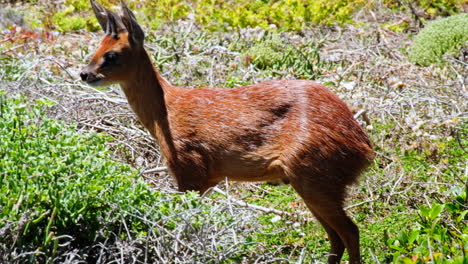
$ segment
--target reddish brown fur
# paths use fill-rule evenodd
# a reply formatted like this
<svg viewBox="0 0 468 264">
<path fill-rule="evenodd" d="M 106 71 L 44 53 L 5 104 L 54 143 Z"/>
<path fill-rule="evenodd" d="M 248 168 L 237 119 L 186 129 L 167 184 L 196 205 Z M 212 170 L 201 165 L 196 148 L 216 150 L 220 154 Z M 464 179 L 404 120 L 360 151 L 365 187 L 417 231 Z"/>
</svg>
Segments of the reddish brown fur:
<svg viewBox="0 0 468 264">
<path fill-rule="evenodd" d="M 286 179 L 301 196 L 328 233 L 332 246 L 329 263 L 338 263 L 346 246 L 352 263 L 360 263 L 359 246 L 359 231 L 343 209 L 346 187 L 355 182 L 361 171 L 367 167 L 374 155 L 370 142 L 345 104 L 334 94 L 321 84 L 312 81 L 298 80 L 271 81 L 232 89 L 218 89 L 214 88 L 192 89 L 171 86 L 157 73 L 144 49 L 131 48 L 127 33 L 121 33 L 118 40 L 106 35 L 87 70 L 93 74 L 103 76 L 105 83 L 120 83 L 131 106 L 142 123 L 158 141 L 168 166 L 176 178 L 180 191 L 194 190 L 202 193 L 225 178 L 237 181 L 258 181 Z M 124 70 L 109 71 L 100 68 L 103 54 L 110 50 L 121 52 L 125 63 Z"/>
</svg>

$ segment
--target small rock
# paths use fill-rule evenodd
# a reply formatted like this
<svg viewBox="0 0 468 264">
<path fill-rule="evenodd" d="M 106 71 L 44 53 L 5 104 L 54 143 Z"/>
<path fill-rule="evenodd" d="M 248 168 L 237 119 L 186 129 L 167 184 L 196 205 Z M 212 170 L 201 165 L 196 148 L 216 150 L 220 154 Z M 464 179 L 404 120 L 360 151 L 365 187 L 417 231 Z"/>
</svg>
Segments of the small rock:
<svg viewBox="0 0 468 264">
<path fill-rule="evenodd" d="M 272 222 L 270 223 L 275 223 L 281 220 L 281 216 L 277 215 L 275 216 L 270 220 Z"/>
</svg>

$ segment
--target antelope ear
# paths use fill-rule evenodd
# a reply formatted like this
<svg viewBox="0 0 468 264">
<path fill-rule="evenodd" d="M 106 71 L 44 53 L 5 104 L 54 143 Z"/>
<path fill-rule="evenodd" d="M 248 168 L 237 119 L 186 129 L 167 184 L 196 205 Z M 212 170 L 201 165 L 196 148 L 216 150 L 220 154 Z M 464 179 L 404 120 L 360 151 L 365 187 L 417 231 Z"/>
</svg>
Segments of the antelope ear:
<svg viewBox="0 0 468 264">
<path fill-rule="evenodd" d="M 144 38 L 144 33 L 142 29 L 138 23 L 134 15 L 123 0 L 121 0 L 121 6 L 123 13 L 121 19 L 125 27 L 129 34 L 129 39 L 131 43 L 136 45 L 143 46 Z"/>
<path fill-rule="evenodd" d="M 95 15 L 101 27 L 106 32 L 108 19 L 106 9 L 104 9 L 101 5 L 97 3 L 93 0 L 90 0 L 91 5 Z"/>
</svg>

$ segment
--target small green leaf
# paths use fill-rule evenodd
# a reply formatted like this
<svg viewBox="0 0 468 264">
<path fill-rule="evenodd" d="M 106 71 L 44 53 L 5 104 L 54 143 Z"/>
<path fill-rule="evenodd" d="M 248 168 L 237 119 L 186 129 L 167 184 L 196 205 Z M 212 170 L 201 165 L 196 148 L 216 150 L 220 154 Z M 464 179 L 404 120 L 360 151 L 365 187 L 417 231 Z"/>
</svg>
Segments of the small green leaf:
<svg viewBox="0 0 468 264">
<path fill-rule="evenodd" d="M 440 214 L 444 208 L 444 205 L 440 204 L 434 204 L 429 213 L 429 218 L 433 220 L 437 218 Z"/>
</svg>

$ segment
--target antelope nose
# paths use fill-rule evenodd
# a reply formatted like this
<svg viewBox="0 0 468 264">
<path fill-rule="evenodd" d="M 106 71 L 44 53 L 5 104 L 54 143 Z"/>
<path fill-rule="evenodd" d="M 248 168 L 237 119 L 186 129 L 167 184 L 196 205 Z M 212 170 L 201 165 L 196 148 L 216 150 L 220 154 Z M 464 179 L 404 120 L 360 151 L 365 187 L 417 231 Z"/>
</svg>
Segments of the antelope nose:
<svg viewBox="0 0 468 264">
<path fill-rule="evenodd" d="M 89 74 L 88 73 L 83 71 L 83 72 L 80 73 L 80 78 L 81 76 L 82 81 L 86 81 L 88 78 Z"/>
</svg>

